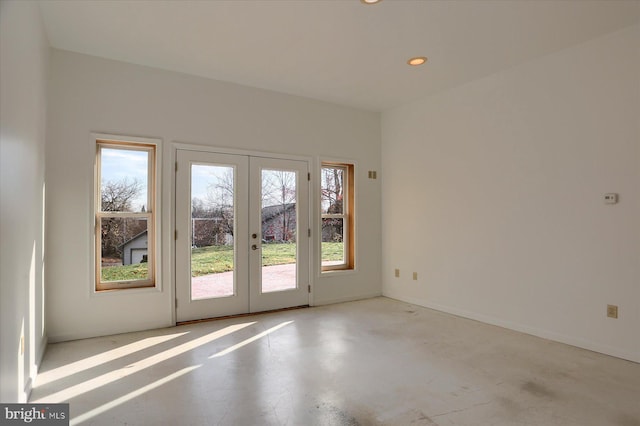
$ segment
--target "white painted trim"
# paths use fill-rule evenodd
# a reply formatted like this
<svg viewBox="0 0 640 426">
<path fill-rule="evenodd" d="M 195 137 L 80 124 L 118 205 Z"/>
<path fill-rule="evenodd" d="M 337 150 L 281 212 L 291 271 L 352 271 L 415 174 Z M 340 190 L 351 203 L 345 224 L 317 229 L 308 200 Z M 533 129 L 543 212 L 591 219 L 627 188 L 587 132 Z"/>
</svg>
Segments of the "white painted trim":
<svg viewBox="0 0 640 426">
<path fill-rule="evenodd" d="M 496 326 L 569 345 L 638 363 L 640 363 L 640 354 L 635 354 L 620 350 L 617 348 L 592 342 L 591 341 L 520 324 L 515 322 L 507 321 L 494 317 L 446 306 L 441 305 L 417 298 L 405 297 L 396 294 L 392 291 L 383 291 L 383 296 L 396 300 L 413 304 L 438 311 Z"/>
<path fill-rule="evenodd" d="M 124 296 L 133 294 L 148 293 L 160 293 L 162 292 L 156 281 L 156 286 L 152 287 L 137 287 L 118 289 L 110 289 L 97 291 L 93 290 L 90 297 L 95 298 L 107 297 L 120 296 Z M 123 290 L 128 290 L 124 293 Z"/>
<path fill-rule="evenodd" d="M 169 157 L 170 158 L 168 166 L 171 171 L 168 175 L 170 175 L 170 181 L 168 184 L 170 193 L 168 198 L 170 203 L 168 209 L 170 218 L 166 230 L 168 234 L 166 241 L 170 241 L 169 248 L 170 256 L 169 263 L 171 270 L 169 277 L 170 281 L 169 289 L 170 293 L 170 316 L 172 325 L 177 325 L 176 292 L 176 246 L 175 242 L 176 222 L 176 185 L 177 173 L 176 169 L 177 157 L 177 149 L 174 142 L 171 145 Z"/>
<path fill-rule="evenodd" d="M 33 388 L 33 381 L 31 377 L 28 377 L 23 390 L 23 400 L 25 403 L 29 401 Z"/>
<path fill-rule="evenodd" d="M 161 138 L 131 136 L 94 132 L 90 132 L 91 162 L 93 170 L 90 191 L 90 208 L 89 227 L 91 236 L 89 249 L 91 266 L 89 270 L 89 280 L 88 297 L 109 297 L 117 295 L 128 295 L 141 292 L 152 292 L 159 293 L 163 292 L 162 255 L 163 228 L 162 224 L 163 190 L 162 174 L 163 162 L 163 142 Z M 154 250 L 155 287 L 132 288 L 96 291 L 95 266 L 96 262 L 95 235 L 94 231 L 96 212 L 95 188 L 97 178 L 96 155 L 96 145 L 98 140 L 103 140 L 126 143 L 130 142 L 155 146 L 154 154 L 155 188 L 154 231 L 155 235 Z"/>
<path fill-rule="evenodd" d="M 375 293 L 371 293 L 360 295 L 350 296 L 341 298 L 325 300 L 321 301 L 312 306 L 319 306 L 348 302 L 364 300 L 379 297 L 384 295 L 381 293 L 377 292 Z"/>
<path fill-rule="evenodd" d="M 33 390 L 33 386 L 37 383 L 37 379 L 45 352 L 48 345 L 48 338 L 45 334 L 41 339 L 38 349 L 35 354 L 35 362 L 33 366 L 33 371 L 30 371 L 28 379 L 25 384 L 23 391 L 24 393 L 23 397 L 25 398 L 24 401 L 27 402 L 31 399 L 31 395 Z M 35 348 L 31 348 L 30 350 L 35 350 Z"/>
<path fill-rule="evenodd" d="M 318 277 L 323 279 L 327 278 L 327 279 L 339 276 L 348 275 L 354 275 L 358 273 L 357 267 L 353 269 L 339 269 L 323 271 L 320 271 L 319 275 L 320 276 Z"/>
<path fill-rule="evenodd" d="M 320 233 L 314 244 L 316 252 L 313 259 L 314 263 L 313 268 L 316 279 L 328 278 L 343 275 L 355 274 L 359 273 L 360 258 L 359 241 L 358 235 L 359 231 L 358 208 L 360 204 L 360 193 L 359 189 L 360 185 L 358 174 L 359 168 L 358 161 L 354 159 L 322 156 L 317 158 L 314 171 L 314 175 L 318 177 L 314 190 L 315 195 L 314 200 L 316 204 L 313 209 L 313 214 L 316 221 L 315 231 Z M 321 268 L 321 235 L 322 231 L 321 222 L 320 204 L 321 192 L 321 173 L 322 163 L 336 163 L 349 164 L 353 166 L 354 194 L 354 204 L 353 208 L 354 212 L 354 227 L 353 234 L 354 254 L 355 256 L 353 269 L 338 269 L 325 271 L 323 272 Z"/>
<path fill-rule="evenodd" d="M 109 141 L 126 143 L 129 142 L 145 144 L 162 145 L 162 138 L 156 137 L 148 137 L 132 136 L 112 134 L 107 133 L 91 132 L 91 136 L 93 141 L 100 140 L 105 140 Z"/>
<path fill-rule="evenodd" d="M 44 356 L 48 347 L 49 340 L 47 335 L 44 335 L 41 340 L 39 348 L 39 352 L 36 355 L 35 371 L 33 373 L 33 381 L 30 380 L 28 383 L 29 387 L 28 391 L 26 395 L 28 401 L 30 400 L 32 389 L 32 384 L 37 384 L 37 379 L 40 371 Z"/>
<path fill-rule="evenodd" d="M 171 277 L 171 321 L 175 325 L 177 321 L 176 302 L 176 287 L 177 283 L 176 270 L 176 255 L 174 233 L 176 229 L 176 173 L 177 151 L 181 150 L 212 153 L 287 160 L 301 161 L 307 163 L 307 170 L 312 175 L 309 184 L 309 210 L 308 217 L 311 234 L 309 241 L 309 275 L 308 280 L 311 290 L 308 294 L 308 300 L 309 306 L 314 306 L 314 293 L 316 283 L 314 269 L 317 255 L 315 241 L 320 239 L 314 232 L 315 225 L 319 219 L 315 214 L 317 208 L 316 201 L 320 196 L 319 187 L 313 185 L 315 179 L 319 182 L 319 169 L 315 170 L 314 158 L 310 156 L 293 155 L 270 152 L 204 145 L 177 141 L 173 140 L 171 144 L 171 162 L 169 166 L 171 170 L 171 192 L 170 196 L 171 208 L 170 243 L 171 249 L 171 266 L 172 270 Z M 355 161 L 351 161 L 355 166 Z"/>
<path fill-rule="evenodd" d="M 44 335 L 41 340 L 40 346 L 40 350 L 36 357 L 36 365 L 38 369 L 38 371 L 42 362 L 45 354 L 48 347 L 48 336 Z"/>
<path fill-rule="evenodd" d="M 229 148 L 195 144 L 176 141 L 172 142 L 174 151 L 181 150 L 208 152 L 222 154 L 241 155 L 265 158 L 282 159 L 308 162 L 309 170 L 311 170 L 312 162 L 312 157 L 307 156 L 293 155 L 266 151 L 246 150 L 234 148 Z"/>
<path fill-rule="evenodd" d="M 162 322 L 142 323 L 136 324 L 136 327 L 129 329 L 120 329 L 114 330 L 113 328 L 96 331 L 94 330 L 79 333 L 78 332 L 49 336 L 49 343 L 55 343 L 62 342 L 85 339 L 89 338 L 109 336 L 118 334 L 129 333 L 133 333 L 141 331 L 145 331 L 158 329 L 175 327 L 175 323 L 171 323 L 166 321 L 160 321 Z"/>
</svg>

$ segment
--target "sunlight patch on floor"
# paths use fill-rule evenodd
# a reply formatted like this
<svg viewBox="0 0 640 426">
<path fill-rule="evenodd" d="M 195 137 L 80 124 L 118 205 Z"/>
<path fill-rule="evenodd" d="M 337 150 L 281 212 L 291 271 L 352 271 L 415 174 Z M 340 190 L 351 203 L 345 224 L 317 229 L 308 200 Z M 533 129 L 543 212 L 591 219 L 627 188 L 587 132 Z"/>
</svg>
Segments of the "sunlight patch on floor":
<svg viewBox="0 0 640 426">
<path fill-rule="evenodd" d="M 37 378 L 37 386 L 44 385 L 71 375 L 76 374 L 91 368 L 94 368 L 105 363 L 130 355 L 137 352 L 187 334 L 187 332 L 182 332 L 168 335 L 151 337 L 104 352 L 65 365 L 39 374 Z"/>
<path fill-rule="evenodd" d="M 202 364 L 185 368 L 138 389 L 82 414 L 71 419 L 70 426 L 76 425 L 90 419 L 118 406 L 144 394 L 194 370 L 202 366 Z"/>
<path fill-rule="evenodd" d="M 259 339 L 268 335 L 269 334 L 294 322 L 295 321 L 286 321 L 260 333 L 255 336 L 245 340 L 224 350 L 217 353 L 209 357 L 210 359 L 220 357 L 225 355 L 247 345 Z"/>
<path fill-rule="evenodd" d="M 109 372 L 97 377 L 62 390 L 51 395 L 47 395 L 34 402 L 41 402 L 58 403 L 68 401 L 77 396 L 91 391 L 126 377 L 169 359 L 180 355 L 225 336 L 252 325 L 257 322 L 248 322 L 229 326 L 193 340 L 128 365 L 124 367 Z"/>
</svg>

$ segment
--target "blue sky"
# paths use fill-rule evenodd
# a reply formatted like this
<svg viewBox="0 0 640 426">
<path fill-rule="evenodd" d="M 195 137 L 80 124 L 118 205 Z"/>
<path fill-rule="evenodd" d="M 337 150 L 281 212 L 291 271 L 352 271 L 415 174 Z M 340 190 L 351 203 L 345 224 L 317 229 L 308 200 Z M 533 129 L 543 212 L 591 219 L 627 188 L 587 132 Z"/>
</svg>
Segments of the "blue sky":
<svg viewBox="0 0 640 426">
<path fill-rule="evenodd" d="M 233 169 L 233 166 L 217 165 L 206 165 L 192 164 L 191 175 L 191 198 L 199 198 L 205 201 L 207 196 L 207 189 L 214 184 L 228 172 L 228 170 Z"/>
<path fill-rule="evenodd" d="M 122 148 L 102 148 L 101 155 L 101 180 L 103 185 L 110 181 L 117 182 L 126 179 L 131 182 L 136 179 L 141 185 L 140 195 L 133 201 L 133 211 L 141 211 L 142 206 L 147 206 L 148 169 L 149 153 L 145 151 Z M 221 180 L 227 172 L 235 166 L 219 164 L 214 165 L 204 164 L 192 164 L 191 175 L 191 198 L 199 198 L 206 202 L 208 190 Z M 274 171 L 264 169 L 265 177 Z"/>
<path fill-rule="evenodd" d="M 101 151 L 101 181 L 103 185 L 110 181 L 117 182 L 126 179 L 131 182 L 135 179 L 141 184 L 142 188 L 139 195 L 133 202 L 133 211 L 140 211 L 143 205 L 146 209 L 147 201 L 148 171 L 148 163 L 149 153 L 146 151 L 122 149 L 103 148 Z"/>
</svg>

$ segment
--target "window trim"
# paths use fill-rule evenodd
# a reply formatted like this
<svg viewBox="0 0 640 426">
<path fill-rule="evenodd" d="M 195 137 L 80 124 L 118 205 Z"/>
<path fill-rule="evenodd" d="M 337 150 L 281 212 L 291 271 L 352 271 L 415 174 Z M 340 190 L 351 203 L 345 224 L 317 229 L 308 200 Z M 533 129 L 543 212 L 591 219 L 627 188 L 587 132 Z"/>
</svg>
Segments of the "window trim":
<svg viewBox="0 0 640 426">
<path fill-rule="evenodd" d="M 93 246 L 93 281 L 92 292 L 97 294 L 115 290 L 159 288 L 159 260 L 161 255 L 160 246 L 160 198 L 159 177 L 160 173 L 161 141 L 156 139 L 98 134 L 92 134 L 95 149 L 94 160 L 94 175 L 92 212 L 93 220 L 93 230 L 92 234 Z M 101 282 L 101 220 L 108 217 L 147 218 L 147 248 L 149 275 L 147 279 L 139 280 L 115 281 Z M 101 151 L 103 147 L 118 149 L 128 149 L 134 151 L 145 151 L 149 153 L 147 188 L 147 206 L 145 212 L 102 212 L 101 207 Z"/>
<path fill-rule="evenodd" d="M 320 215 L 319 232 L 320 248 L 319 253 L 321 273 L 340 271 L 348 271 L 355 270 L 355 231 L 356 227 L 355 212 L 355 164 L 350 162 L 338 161 L 320 161 Z M 322 221 L 326 218 L 343 218 L 343 240 L 345 244 L 345 262 L 335 265 L 322 265 Z M 322 211 L 322 190 L 323 186 L 322 177 L 322 170 L 325 168 L 333 168 L 344 168 L 346 185 L 343 183 L 346 194 L 344 198 L 342 214 L 324 214 Z"/>
</svg>

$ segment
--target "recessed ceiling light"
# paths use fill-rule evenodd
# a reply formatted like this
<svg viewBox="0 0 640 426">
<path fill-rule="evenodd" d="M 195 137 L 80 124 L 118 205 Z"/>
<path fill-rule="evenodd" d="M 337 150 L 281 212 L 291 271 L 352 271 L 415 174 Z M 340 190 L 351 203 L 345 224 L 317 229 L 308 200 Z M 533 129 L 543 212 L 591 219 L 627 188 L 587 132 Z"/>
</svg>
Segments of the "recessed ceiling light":
<svg viewBox="0 0 640 426">
<path fill-rule="evenodd" d="M 363 3 L 369 5 L 375 4 L 380 2 L 383 0 L 359 0 Z"/>
<path fill-rule="evenodd" d="M 426 57 L 421 56 L 419 57 L 414 57 L 410 58 L 407 62 L 408 65 L 414 66 L 418 66 L 423 64 L 426 63 L 427 59 Z"/>
</svg>

